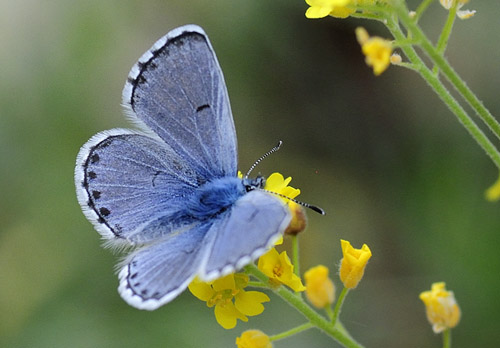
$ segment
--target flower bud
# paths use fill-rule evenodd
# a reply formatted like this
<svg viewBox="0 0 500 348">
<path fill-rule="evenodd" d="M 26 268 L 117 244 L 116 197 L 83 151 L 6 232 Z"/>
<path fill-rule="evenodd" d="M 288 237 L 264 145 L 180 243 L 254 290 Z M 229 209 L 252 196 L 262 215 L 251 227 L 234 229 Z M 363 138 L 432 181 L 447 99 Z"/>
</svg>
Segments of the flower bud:
<svg viewBox="0 0 500 348">
<path fill-rule="evenodd" d="M 291 201 L 287 204 L 292 214 L 292 220 L 287 228 L 284 233 L 290 235 L 296 235 L 306 229 L 307 223 L 307 217 L 303 207 L 296 203 Z"/>
<path fill-rule="evenodd" d="M 307 271 L 304 276 L 305 277 L 306 295 L 307 299 L 317 308 L 322 309 L 330 305 L 334 302 L 335 296 L 335 288 L 332 280 L 328 276 L 329 271 L 328 268 L 322 265 L 317 266 L 312 268 Z"/>
<path fill-rule="evenodd" d="M 436 283 L 433 283 L 430 291 L 422 292 L 419 297 L 425 303 L 427 317 L 429 321 L 433 326 L 433 330 L 435 333 L 439 333 L 447 329 L 455 327 L 458 323 L 461 317 L 461 313 L 452 291 L 447 291 L 444 282 L 440 282 Z"/>
<path fill-rule="evenodd" d="M 266 334 L 259 330 L 248 330 L 243 332 L 241 336 L 236 338 L 236 344 L 238 348 L 272 348 L 272 344 L 269 338 Z"/>
<path fill-rule="evenodd" d="M 356 249 L 351 246 L 350 242 L 341 239 L 341 244 L 343 255 L 343 259 L 341 260 L 340 271 L 340 278 L 346 288 L 351 289 L 355 288 L 363 277 L 365 268 L 368 261 L 371 258 L 372 254 L 368 246 L 364 243 L 361 249 Z"/>
</svg>

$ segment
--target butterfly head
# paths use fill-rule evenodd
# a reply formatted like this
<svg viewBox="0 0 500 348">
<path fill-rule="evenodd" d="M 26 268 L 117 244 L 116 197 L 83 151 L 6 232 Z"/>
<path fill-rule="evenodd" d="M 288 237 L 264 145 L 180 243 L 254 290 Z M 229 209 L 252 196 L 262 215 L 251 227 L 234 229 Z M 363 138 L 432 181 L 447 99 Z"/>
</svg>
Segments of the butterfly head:
<svg viewBox="0 0 500 348">
<path fill-rule="evenodd" d="M 256 189 L 262 189 L 264 188 L 266 179 L 261 175 L 260 174 L 255 178 L 250 178 L 246 177 L 242 179 L 243 184 L 246 190 L 246 192 L 249 192 Z"/>
</svg>

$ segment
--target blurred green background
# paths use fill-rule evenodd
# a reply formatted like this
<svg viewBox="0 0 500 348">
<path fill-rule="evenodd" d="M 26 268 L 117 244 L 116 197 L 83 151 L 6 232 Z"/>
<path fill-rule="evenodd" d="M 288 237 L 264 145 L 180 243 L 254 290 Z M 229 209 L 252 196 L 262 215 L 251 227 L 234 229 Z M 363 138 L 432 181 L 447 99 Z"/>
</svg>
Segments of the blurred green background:
<svg viewBox="0 0 500 348">
<path fill-rule="evenodd" d="M 301 236 L 302 270 L 320 263 L 329 266 L 338 287 L 336 271 L 341 255 L 339 238 L 350 240 L 356 248 L 366 242 L 374 252 L 362 284 L 348 296 L 341 318 L 354 337 L 369 347 L 440 347 L 441 337 L 432 333 L 418 295 L 436 281 L 443 281 L 454 291 L 463 313 L 462 321 L 453 333 L 454 347 L 490 347 L 499 345 L 498 316 L 500 207 L 483 199 L 484 190 L 497 179 L 498 171 L 451 114 L 415 73 L 393 66 L 377 79 L 366 65 L 354 36 L 354 28 L 362 24 L 373 34 L 389 37 L 382 25 L 353 19 L 308 20 L 303 16 L 307 6 L 302 0 L 290 1 L 181 1 L 127 0 L 97 1 L 0 1 L 0 291 L 0 347 L 231 347 L 242 330 L 259 327 L 271 335 L 303 322 L 302 316 L 273 296 L 264 313 L 228 332 L 216 324 L 213 311 L 188 293 L 152 313 L 131 308 L 118 296 L 114 266 L 119 256 L 103 248 L 98 234 L 84 217 L 76 200 L 73 179 L 75 158 L 80 146 L 98 131 L 116 127 L 130 127 L 120 109 L 122 86 L 133 63 L 160 37 L 178 25 L 197 22 L 209 35 L 225 73 L 239 140 L 240 168 L 244 170 L 281 138 L 284 148 L 258 168 L 265 175 L 277 171 L 293 177 L 292 186 L 302 188 L 300 199 L 323 207 L 328 212 L 325 218 L 310 212 L 308 231 Z M 499 116 L 500 3 L 494 1 L 471 1 L 467 7 L 479 11 L 473 19 L 457 22 L 446 55 L 454 67 L 492 112 Z M 336 343 L 318 331 L 311 330 L 279 343 L 275 347 L 337 347 Z M 447 16 L 436 1 L 423 19 L 422 25 L 434 40 Z"/>
</svg>

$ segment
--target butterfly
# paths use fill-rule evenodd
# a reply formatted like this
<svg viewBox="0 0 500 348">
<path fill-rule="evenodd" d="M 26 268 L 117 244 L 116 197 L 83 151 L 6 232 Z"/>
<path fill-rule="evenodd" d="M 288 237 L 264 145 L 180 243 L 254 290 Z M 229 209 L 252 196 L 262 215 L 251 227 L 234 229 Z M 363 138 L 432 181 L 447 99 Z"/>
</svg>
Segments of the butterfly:
<svg viewBox="0 0 500 348">
<path fill-rule="evenodd" d="M 211 44 L 203 29 L 195 25 L 185 25 L 171 31 L 155 43 L 131 69 L 123 90 L 122 99 L 126 114 L 142 130 L 114 129 L 98 133 L 82 146 L 77 157 L 75 172 L 75 181 L 78 200 L 86 217 L 111 246 L 129 246 L 133 249 L 123 263 L 119 272 L 119 293 L 126 302 L 139 309 L 153 310 L 176 298 L 196 276 L 205 281 L 210 281 L 236 271 L 256 259 L 272 246 L 290 223 L 291 215 L 289 208 L 279 197 L 263 190 L 265 179 L 259 175 L 253 179 L 237 177 L 237 145 L 235 129 L 223 75 Z"/>
</svg>

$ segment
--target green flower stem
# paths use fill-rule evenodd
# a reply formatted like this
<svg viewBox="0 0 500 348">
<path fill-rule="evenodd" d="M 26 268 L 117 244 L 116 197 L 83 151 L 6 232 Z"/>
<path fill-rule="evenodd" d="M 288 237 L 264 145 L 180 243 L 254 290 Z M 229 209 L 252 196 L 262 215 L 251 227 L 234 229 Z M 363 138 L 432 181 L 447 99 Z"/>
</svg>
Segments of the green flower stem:
<svg viewBox="0 0 500 348">
<path fill-rule="evenodd" d="M 436 0 L 423 0 L 417 8 L 415 12 L 416 12 L 415 16 L 412 18 L 416 21 L 414 22 L 418 22 L 418 21 L 431 3 L 435 1 Z"/>
<path fill-rule="evenodd" d="M 441 99 L 456 116 L 469 133 L 490 157 L 500 170 L 500 154 L 495 147 L 483 132 L 467 114 L 462 107 L 450 93 L 442 83 L 437 76 L 433 74 L 418 55 L 413 47 L 405 46 L 401 48 L 415 68 Z M 387 18 L 387 26 L 396 40 L 403 40 L 405 36 L 394 18 Z M 441 64 L 434 61 L 446 76 L 446 71 L 451 70 L 451 66 L 436 52 L 436 56 L 440 57 L 445 64 Z M 413 37 L 418 40 L 421 40 L 422 44 L 427 38 L 420 31 Z M 497 131 L 500 137 L 500 124 Z M 457 79 L 460 80 L 457 75 Z"/>
<path fill-rule="evenodd" d="M 342 306 L 346 296 L 349 290 L 348 288 L 344 287 L 341 292 L 335 306 L 331 322 L 335 325 L 338 320 L 338 319 L 341 309 Z"/>
<path fill-rule="evenodd" d="M 247 286 L 251 287 L 262 288 L 268 288 L 268 285 L 262 282 L 258 281 L 249 281 L 247 285 Z"/>
<path fill-rule="evenodd" d="M 332 321 L 333 317 L 334 317 L 334 313 L 330 305 L 329 305 L 325 307 L 325 311 L 329 319 Z"/>
<path fill-rule="evenodd" d="M 438 42 L 436 46 L 436 50 L 441 56 L 445 50 L 448 43 L 456 16 L 458 2 L 455 1 L 449 11 L 448 17 L 440 36 Z M 433 72 L 438 75 L 439 69 L 435 64 Z"/>
<path fill-rule="evenodd" d="M 451 329 L 446 329 L 443 333 L 443 348 L 451 348 Z"/>
<path fill-rule="evenodd" d="M 274 341 L 286 338 L 296 334 L 314 327 L 315 326 L 311 323 L 309 322 L 304 324 L 286 331 L 279 334 L 273 335 L 269 337 L 270 341 Z"/>
<path fill-rule="evenodd" d="M 401 22 L 412 35 L 413 39 L 418 39 L 421 43 L 421 47 L 443 74 L 460 94 L 474 110 L 495 135 L 500 139 L 500 124 L 483 104 L 458 75 L 443 56 L 437 50 L 415 22 L 408 14 L 405 6 L 400 3 L 400 6 L 395 5 L 394 7 Z M 499 164 L 496 160 L 495 162 L 499 167 Z"/>
<path fill-rule="evenodd" d="M 279 296 L 292 306 L 309 320 L 311 324 L 323 331 L 345 347 L 352 348 L 359 348 L 363 347 L 352 338 L 339 321 L 334 325 L 310 307 L 302 298 L 295 295 L 294 293 L 283 286 L 272 290 Z M 267 276 L 260 271 L 255 264 L 251 263 L 246 268 L 247 272 L 258 279 L 262 282 L 267 282 Z"/>
<path fill-rule="evenodd" d="M 381 16 L 377 14 L 369 13 L 361 12 L 363 13 L 357 12 L 351 14 L 350 17 L 364 19 L 381 21 L 382 23 L 384 20 Z"/>
<path fill-rule="evenodd" d="M 299 277 L 300 277 L 300 269 L 299 264 L 300 266 L 299 259 L 299 247 L 298 236 L 296 235 L 292 235 L 291 240 L 292 238 L 292 257 L 294 269 L 294 273 Z"/>
</svg>

